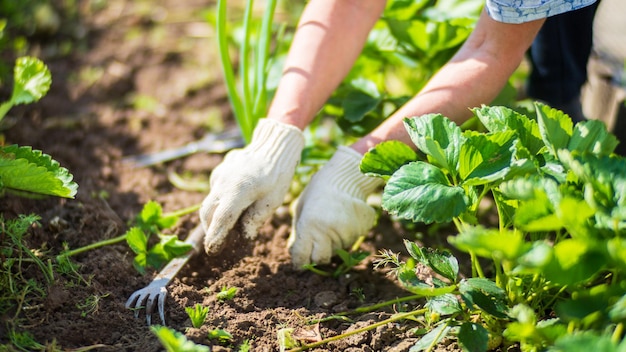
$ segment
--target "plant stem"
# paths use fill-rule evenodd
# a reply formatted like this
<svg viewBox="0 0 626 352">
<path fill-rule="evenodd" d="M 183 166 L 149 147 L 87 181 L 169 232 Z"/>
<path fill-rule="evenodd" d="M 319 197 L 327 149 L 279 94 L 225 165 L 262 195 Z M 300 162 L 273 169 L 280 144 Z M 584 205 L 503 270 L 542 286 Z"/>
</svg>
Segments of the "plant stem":
<svg viewBox="0 0 626 352">
<path fill-rule="evenodd" d="M 240 97 L 237 91 L 235 77 L 229 54 L 228 37 L 226 29 L 226 0 L 218 0 L 217 4 L 216 25 L 216 33 L 219 55 L 228 95 L 236 120 L 241 130 L 243 136 L 246 142 L 250 141 L 252 131 L 246 121 L 244 108 Z"/>
<path fill-rule="evenodd" d="M 186 215 L 194 212 L 200 209 L 201 205 L 201 203 L 199 203 L 182 209 L 162 214 L 163 217 L 178 217 Z"/>
<path fill-rule="evenodd" d="M 59 257 L 63 256 L 67 256 L 67 257 L 76 255 L 87 251 L 114 244 L 122 242 L 126 239 L 126 233 L 117 237 L 112 238 L 103 240 L 72 250 L 64 252 L 57 257 L 57 262 Z"/>
<path fill-rule="evenodd" d="M 351 331 L 338 335 L 324 339 L 320 341 L 310 344 L 306 344 L 297 348 L 289 350 L 289 352 L 297 352 L 316 347 L 323 345 L 327 343 L 339 340 L 347 337 L 374 329 L 378 327 L 416 315 L 423 314 L 428 310 L 423 308 L 416 310 L 410 312 L 397 314 L 389 318 L 367 326 Z"/>
<path fill-rule="evenodd" d="M 423 298 L 423 295 L 412 295 L 408 296 L 402 297 L 371 305 L 360 307 L 350 311 L 341 312 L 328 317 L 308 322 L 313 324 L 317 323 L 331 320 L 348 315 L 361 314 L 371 312 L 387 306 L 391 306 L 391 305 L 421 298 Z"/>
<path fill-rule="evenodd" d="M 240 48 L 240 62 L 239 73 L 241 84 L 241 95 L 245 121 L 249 128 L 253 128 L 253 124 L 252 99 L 250 89 L 250 56 L 249 51 L 250 47 L 251 25 L 251 20 L 254 4 L 254 0 L 246 0 L 246 7 L 244 12 L 243 27 L 243 39 Z"/>
<path fill-rule="evenodd" d="M 277 0 L 268 0 L 266 6 L 262 20 L 260 35 L 257 47 L 256 74 L 255 84 L 256 88 L 254 105 L 253 109 L 254 119 L 253 123 L 256 124 L 258 117 L 266 115 L 266 105 L 267 91 L 266 87 L 267 71 L 270 44 L 272 37 L 272 26 Z"/>
</svg>

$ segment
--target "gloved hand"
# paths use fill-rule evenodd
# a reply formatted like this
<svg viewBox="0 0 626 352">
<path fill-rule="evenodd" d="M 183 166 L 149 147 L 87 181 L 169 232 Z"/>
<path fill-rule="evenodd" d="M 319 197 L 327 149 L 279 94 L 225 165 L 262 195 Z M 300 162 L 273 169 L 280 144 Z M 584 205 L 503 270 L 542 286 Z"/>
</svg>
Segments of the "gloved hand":
<svg viewBox="0 0 626 352">
<path fill-rule="evenodd" d="M 282 202 L 290 186 L 304 146 L 304 137 L 299 128 L 269 119 L 261 119 L 255 129 L 250 144 L 244 148 L 230 151 L 223 160 L 213 171 L 210 178 L 211 191 L 204 200 L 200 209 L 200 217 L 205 233 L 204 247 L 207 253 L 211 255 L 220 251 L 230 230 L 240 221 L 243 227 L 243 235 L 249 239 L 255 239 L 258 230 Z"/>
<path fill-rule="evenodd" d="M 345 249 L 351 246 L 360 236 L 366 234 L 376 223 L 376 211 L 366 203 L 367 196 L 383 183 L 382 179 L 365 175 L 360 172 L 359 166 L 362 155 L 349 147 L 339 147 L 333 156 L 310 181 L 296 202 L 291 236 L 288 241 L 288 245 L 294 267 L 299 268 L 306 264 L 313 263 L 322 264 L 329 263 L 336 250 L 341 248 Z"/>
</svg>

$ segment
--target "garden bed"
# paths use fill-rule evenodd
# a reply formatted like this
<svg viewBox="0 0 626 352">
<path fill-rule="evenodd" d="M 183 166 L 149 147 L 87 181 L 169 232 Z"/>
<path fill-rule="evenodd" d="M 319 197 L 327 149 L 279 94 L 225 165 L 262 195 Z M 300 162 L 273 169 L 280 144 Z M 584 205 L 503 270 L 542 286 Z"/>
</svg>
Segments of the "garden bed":
<svg viewBox="0 0 626 352">
<path fill-rule="evenodd" d="M 135 168 L 123 162 L 123 157 L 180 146 L 203 136 L 208 126 L 234 125 L 218 68 L 212 27 L 197 15 L 209 5 L 203 1 L 139 1 L 111 0 L 98 10 L 83 6 L 72 37 L 45 37 L 32 45 L 51 70 L 53 83 L 48 95 L 37 104 L 13 109 L 7 118 L 15 124 L 4 132 L 8 143 L 30 145 L 51 155 L 72 173 L 79 187 L 76 199 L 31 199 L 7 194 L 0 204 L 0 211 L 7 220 L 22 214 L 38 214 L 42 218 L 24 239 L 31 249 L 42 249 L 52 257 L 67 247 L 73 249 L 123 234 L 147 201 L 155 200 L 168 212 L 199 204 L 207 192 L 180 190 L 167 179 L 172 172 L 205 179 L 223 156 L 199 154 L 148 168 Z M 402 235 L 413 236 L 384 216 L 360 248 L 373 254 L 347 274 L 334 278 L 293 269 L 285 246 L 290 229 L 289 213 L 284 209 L 262 228 L 259 238 L 247 248 L 209 258 L 203 253 L 193 258 L 169 287 L 166 314 L 167 325 L 200 344 L 211 345 L 214 351 L 236 350 L 247 340 L 254 351 L 278 351 L 277 330 L 294 327 L 296 336 L 319 330 L 309 341 L 338 334 L 381 321 L 417 302 L 411 301 L 370 312 L 316 324 L 308 324 L 311 320 L 408 295 L 391 276 L 373 268 L 374 255 L 381 249 L 403 251 Z M 28 331 L 39 344 L 65 349 L 111 351 L 158 351 L 162 345 L 146 323 L 142 314 L 138 320 L 124 305 L 130 294 L 148 284 L 156 272 L 150 268 L 143 276 L 132 267 L 133 253 L 125 243 L 100 248 L 72 257 L 79 267 L 77 275 L 55 275 L 54 284 L 47 289 L 45 300 L 22 306 L 18 331 Z M 386 324 L 370 332 L 357 334 L 316 350 L 405 351 L 417 340 L 410 330 L 415 323 Z M 198 303 L 210 308 L 203 327 L 194 329 L 184 309 Z M 199 223 L 196 213 L 184 217 L 172 231 L 182 239 Z M 206 334 L 213 329 L 224 329 L 234 337 L 228 342 L 209 341 Z M 224 301 L 215 296 L 224 287 L 237 287 L 235 298 Z M 0 343 L 9 342 L 4 322 L 0 328 Z M 62 54 L 64 44 L 72 47 L 69 55 Z"/>
</svg>

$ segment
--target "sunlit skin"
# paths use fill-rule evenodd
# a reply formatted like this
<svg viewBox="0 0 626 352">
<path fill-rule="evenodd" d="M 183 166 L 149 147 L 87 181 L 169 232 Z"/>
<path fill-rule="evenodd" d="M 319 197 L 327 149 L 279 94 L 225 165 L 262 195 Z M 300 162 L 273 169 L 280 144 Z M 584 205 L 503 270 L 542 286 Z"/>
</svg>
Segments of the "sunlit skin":
<svg viewBox="0 0 626 352">
<path fill-rule="evenodd" d="M 362 49 L 371 29 L 385 8 L 385 1 L 316 0 L 308 4 L 301 18 L 275 98 L 269 110 L 268 118 L 275 119 L 304 129 L 312 120 L 349 71 Z M 489 103 L 495 98 L 519 64 L 545 20 L 543 19 L 520 24 L 507 24 L 495 21 L 483 11 L 473 32 L 453 58 L 438 72 L 418 94 L 388 118 L 376 129 L 350 146 L 362 154 L 383 140 L 397 140 L 412 145 L 402 122 L 405 117 L 417 116 L 429 113 L 440 113 L 458 123 L 465 121 L 470 115 L 469 108 Z"/>
</svg>

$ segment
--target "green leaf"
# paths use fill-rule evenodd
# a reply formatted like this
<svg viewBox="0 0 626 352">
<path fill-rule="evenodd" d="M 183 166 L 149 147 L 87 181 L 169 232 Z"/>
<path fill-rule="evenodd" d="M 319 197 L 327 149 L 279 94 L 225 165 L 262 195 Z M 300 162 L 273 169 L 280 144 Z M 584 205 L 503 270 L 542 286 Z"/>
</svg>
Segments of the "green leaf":
<svg viewBox="0 0 626 352">
<path fill-rule="evenodd" d="M 438 295 L 440 296 L 429 297 L 425 306 L 427 308 L 431 311 L 443 316 L 446 315 L 450 315 L 458 313 L 462 311 L 461 305 L 456 295 L 451 294 Z"/>
<path fill-rule="evenodd" d="M 619 157 L 598 156 L 590 154 L 577 155 L 562 149 L 559 153 L 559 158 L 569 171 L 585 183 L 584 200 L 592 207 L 596 214 L 597 227 L 613 230 L 626 228 L 626 159 Z"/>
<path fill-rule="evenodd" d="M 360 78 L 351 82 L 351 86 L 355 89 L 349 91 L 347 95 L 342 101 L 342 105 L 344 112 L 344 118 L 353 123 L 361 121 L 365 115 L 376 108 L 382 101 L 380 92 L 378 90 L 375 83 L 369 80 Z"/>
<path fill-rule="evenodd" d="M 162 208 L 160 204 L 154 201 L 147 201 L 144 205 L 138 217 L 138 225 L 143 229 L 147 231 L 151 230 L 151 226 L 156 226 L 161 218 L 162 214 Z"/>
<path fill-rule="evenodd" d="M 143 231 L 138 227 L 132 227 L 125 233 L 127 243 L 133 252 L 137 254 L 143 253 L 147 253 L 147 237 Z"/>
<path fill-rule="evenodd" d="M 556 156 L 559 149 L 567 149 L 573 129 L 573 123 L 569 116 L 561 111 L 552 108 L 542 103 L 536 102 L 535 105 L 540 133 L 543 141 L 552 155 Z"/>
<path fill-rule="evenodd" d="M 145 274 L 145 269 L 148 265 L 148 260 L 147 253 L 137 253 L 133 260 L 133 265 L 137 271 L 141 274 Z"/>
<path fill-rule="evenodd" d="M 585 352 L 590 351 L 613 352 L 618 352 L 623 351 L 624 343 L 622 343 L 619 347 L 612 343 L 610 336 L 599 336 L 592 332 L 584 332 L 582 333 L 565 335 L 557 340 L 554 346 L 550 347 L 547 351 L 552 352 Z"/>
<path fill-rule="evenodd" d="M 514 131 L 517 135 L 523 146 L 529 150 L 532 155 L 536 155 L 544 146 L 539 130 L 537 122 L 509 108 L 501 106 L 489 107 L 485 105 L 480 108 L 476 108 L 472 110 L 487 129 L 491 132 L 499 132 Z"/>
<path fill-rule="evenodd" d="M 494 188 L 492 191 L 494 201 L 497 208 L 498 219 L 501 228 L 509 228 L 513 226 L 514 218 L 515 215 L 519 206 L 519 201 L 516 199 L 511 199 L 503 195 L 498 188 Z"/>
<path fill-rule="evenodd" d="M 450 174 L 454 178 L 458 171 L 459 158 L 461 147 L 464 141 L 461 130 L 456 124 L 440 114 L 428 114 L 418 117 L 408 118 L 404 119 L 404 124 L 413 143 L 423 152 L 428 155 L 430 161 Z"/>
<path fill-rule="evenodd" d="M 210 348 L 206 346 L 197 344 L 187 339 L 185 335 L 181 333 L 163 326 L 154 325 L 149 328 L 158 338 L 168 352 L 209 352 Z"/>
<path fill-rule="evenodd" d="M 58 162 L 54 160 L 50 156 L 28 146 L 20 147 L 16 145 L 4 146 L 0 148 L 0 185 L 7 189 L 68 198 L 73 198 L 77 192 L 78 185 L 72 181 L 73 177 L 68 170 L 60 166 Z"/>
<path fill-rule="evenodd" d="M 215 339 L 222 342 L 229 341 L 233 339 L 233 336 L 228 331 L 221 329 L 213 329 L 215 330 L 210 330 L 208 333 L 208 338 L 211 339 Z"/>
<path fill-rule="evenodd" d="M 473 352 L 482 352 L 487 351 L 489 336 L 488 331 L 481 325 L 476 323 L 470 322 L 464 322 L 461 326 L 458 335 L 458 340 L 460 344 L 464 351 Z"/>
<path fill-rule="evenodd" d="M 536 274 L 542 272 L 543 268 L 552 260 L 553 254 L 553 248 L 545 242 L 535 241 L 531 245 L 528 251 L 520 256 L 517 262 L 518 266 L 514 268 L 512 272 L 515 274 L 520 274 L 524 273 L 531 274 Z"/>
<path fill-rule="evenodd" d="M 468 253 L 473 253 L 479 256 L 491 259 L 496 259 L 500 260 L 505 259 L 513 261 L 527 251 L 529 247 L 520 231 L 513 231 L 492 229 L 488 229 L 481 227 L 466 227 L 462 232 L 455 236 L 449 237 L 448 242 L 461 250 Z"/>
<path fill-rule="evenodd" d="M 463 184 L 470 185 L 479 185 L 503 180 L 509 171 L 514 160 L 514 152 L 515 134 L 513 131 L 499 132 L 488 134 L 484 134 L 468 130 L 464 133 L 465 141 L 461 147 L 459 159 L 459 176 L 464 180 Z"/>
<path fill-rule="evenodd" d="M 426 248 L 421 248 L 414 242 L 408 240 L 404 240 L 404 243 L 411 256 L 420 262 L 420 263 L 429 267 L 434 271 L 451 281 L 455 282 L 458 274 L 459 268 L 457 259 L 448 251 L 441 251 L 436 249 Z"/>
<path fill-rule="evenodd" d="M 177 235 L 159 235 L 161 241 L 148 250 L 147 255 L 147 264 L 158 269 L 164 264 L 174 258 L 185 254 L 190 251 L 193 247 L 191 244 L 178 240 Z"/>
<path fill-rule="evenodd" d="M 417 277 L 415 271 L 410 268 L 400 268 L 398 271 L 398 279 L 404 288 L 413 293 L 427 297 L 437 296 L 453 292 L 457 286 L 451 285 L 452 286 L 436 287 L 428 284 L 422 280 Z"/>
<path fill-rule="evenodd" d="M 568 144 L 569 151 L 590 152 L 599 155 L 610 155 L 615 149 L 619 142 L 616 137 L 608 132 L 605 123 L 599 120 L 586 120 L 575 125 L 572 136 Z"/>
<path fill-rule="evenodd" d="M 469 307 L 476 306 L 488 313 L 498 318 L 506 318 L 508 317 L 507 313 L 508 309 L 507 305 L 506 292 L 495 284 L 493 281 L 482 278 L 471 278 L 466 280 L 462 280 L 459 285 L 459 291 L 463 299 Z"/>
<path fill-rule="evenodd" d="M 417 154 L 410 146 L 398 141 L 384 141 L 367 151 L 360 163 L 360 170 L 367 175 L 376 176 L 380 176 L 387 179 L 402 166 L 412 161 L 417 161 Z"/>
<path fill-rule="evenodd" d="M 618 301 L 613 304 L 610 308 L 608 315 L 612 321 L 617 323 L 626 321 L 626 294 L 620 297 Z"/>
<path fill-rule="evenodd" d="M 167 253 L 167 258 L 171 259 L 175 257 L 181 256 L 189 252 L 194 246 L 184 241 L 179 240 L 176 235 L 160 235 L 160 242 L 163 246 L 164 251 Z"/>
<path fill-rule="evenodd" d="M 463 188 L 451 185 L 442 171 L 438 168 L 428 163 L 417 161 L 405 165 L 392 175 L 383 191 L 382 205 L 385 210 L 392 214 L 411 221 L 428 223 L 437 222 L 448 222 L 467 209 L 469 201 Z"/>
<path fill-rule="evenodd" d="M 21 104 L 26 104 L 38 101 L 48 92 L 51 84 L 51 75 L 46 65 L 39 59 L 32 57 L 21 57 L 16 60 L 16 64 L 14 70 L 14 83 L 12 95 L 10 100 L 14 105 Z"/>
<path fill-rule="evenodd" d="M 544 268 L 544 274 L 547 279 L 555 283 L 566 285 L 571 285 L 591 280 L 607 262 L 606 256 L 591 241 L 570 238 L 561 241 L 554 245 L 553 255 L 550 261 Z"/>
<path fill-rule="evenodd" d="M 440 343 L 443 339 L 447 337 L 450 332 L 451 328 L 448 324 L 441 324 L 422 337 L 418 342 L 409 349 L 409 352 L 420 352 L 433 347 Z"/>
</svg>

